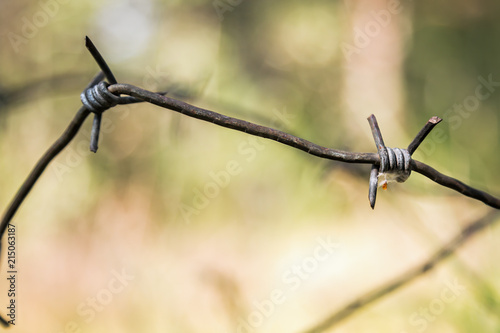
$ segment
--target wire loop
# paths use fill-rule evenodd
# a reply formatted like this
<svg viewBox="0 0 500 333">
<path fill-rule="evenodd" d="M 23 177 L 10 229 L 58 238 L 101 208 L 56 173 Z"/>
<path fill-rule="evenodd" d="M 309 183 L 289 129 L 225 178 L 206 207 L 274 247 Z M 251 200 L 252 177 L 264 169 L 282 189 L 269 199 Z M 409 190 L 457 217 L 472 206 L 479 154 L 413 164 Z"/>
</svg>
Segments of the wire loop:
<svg viewBox="0 0 500 333">
<path fill-rule="evenodd" d="M 411 169 L 410 165 L 411 161 L 411 156 L 407 149 L 382 147 L 384 148 L 379 151 L 381 161 L 380 166 L 380 173 L 387 173 L 394 174 L 397 182 L 403 182 L 407 180 L 411 173 Z"/>
<path fill-rule="evenodd" d="M 374 208 L 376 200 L 377 189 L 379 181 L 379 177 L 383 178 L 381 185 L 386 190 L 388 181 L 396 180 L 398 182 L 403 182 L 407 180 L 411 173 L 411 153 L 410 149 L 390 148 L 386 147 L 377 121 L 373 113 L 368 119 L 380 159 L 379 165 L 373 165 L 370 173 L 369 190 L 369 195 L 370 207 Z M 432 128 L 428 126 L 427 129 L 417 136 L 419 138 L 414 140 L 410 146 L 414 150 Z"/>
<path fill-rule="evenodd" d="M 107 88 L 110 85 L 102 80 L 101 82 L 94 86 L 87 89 L 81 93 L 80 98 L 84 106 L 90 111 L 95 114 L 100 114 L 106 110 L 117 105 L 121 99 L 119 97 L 109 92 Z"/>
</svg>

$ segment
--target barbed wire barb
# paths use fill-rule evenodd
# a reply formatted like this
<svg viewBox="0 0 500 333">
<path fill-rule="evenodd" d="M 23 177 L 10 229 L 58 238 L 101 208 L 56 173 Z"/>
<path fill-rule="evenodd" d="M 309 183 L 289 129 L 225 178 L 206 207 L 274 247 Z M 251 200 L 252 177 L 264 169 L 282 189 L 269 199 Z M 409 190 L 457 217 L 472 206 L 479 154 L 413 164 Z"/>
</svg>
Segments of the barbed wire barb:
<svg viewBox="0 0 500 333">
<path fill-rule="evenodd" d="M 94 117 L 91 131 L 91 135 L 90 150 L 95 153 L 97 153 L 100 130 L 102 119 L 102 112 L 111 107 L 115 105 L 107 99 L 105 99 L 105 102 L 100 101 L 99 107 L 91 107 L 82 100 L 89 110 L 94 113 Z M 104 59 L 88 36 L 85 36 L 85 45 L 88 50 L 89 51 L 100 68 L 102 72 L 107 79 L 109 84 L 116 84 L 117 80 Z M 94 97 L 99 98 L 97 94 L 95 94 Z"/>
<path fill-rule="evenodd" d="M 248 134 L 272 140 L 318 157 L 348 163 L 372 164 L 372 168 L 370 180 L 370 195 L 376 195 L 376 188 L 377 180 L 373 175 L 378 175 L 382 172 L 389 172 L 396 171 L 396 176 L 404 178 L 412 171 L 422 174 L 436 183 L 479 201 L 496 209 L 500 209 L 500 199 L 490 194 L 470 186 L 456 179 L 441 173 L 426 164 L 407 157 L 405 150 L 410 155 L 435 125 L 441 120 L 434 116 L 419 133 L 406 150 L 385 147 L 380 133 L 381 145 L 377 144 L 377 153 L 350 152 L 321 146 L 301 138 L 279 130 L 228 116 L 192 105 L 166 96 L 162 93 L 157 93 L 142 89 L 132 85 L 117 83 L 111 71 L 93 43 L 86 37 L 86 45 L 101 69 L 100 73 L 93 79 L 81 95 L 82 105 L 63 133 L 48 149 L 35 165 L 9 204 L 0 222 L 0 239 L 2 239 L 9 224 L 25 199 L 48 165 L 74 138 L 90 113 L 101 114 L 108 108 L 116 105 L 143 102 L 147 102 L 163 108 L 178 112 L 184 115 Z M 97 151 L 97 145 L 100 119 L 96 119 L 93 125 L 94 134 L 92 139 L 93 147 Z M 106 77 L 109 82 L 101 82 Z M 376 124 L 376 118 L 372 115 L 374 122 Z M 0 316 L 0 323 L 4 320 Z"/>
<path fill-rule="evenodd" d="M 380 167 L 374 164 L 370 173 L 369 188 L 369 199 L 371 208 L 374 209 L 375 205 L 379 177 L 383 175 L 384 179 L 384 189 L 387 185 L 387 177 L 392 178 L 398 182 L 403 182 L 407 180 L 411 173 L 411 156 L 425 138 L 430 132 L 442 119 L 436 116 L 432 117 L 419 132 L 409 145 L 407 149 L 393 148 L 386 147 L 377 121 L 375 115 L 371 114 L 368 120 L 380 159 Z"/>
</svg>

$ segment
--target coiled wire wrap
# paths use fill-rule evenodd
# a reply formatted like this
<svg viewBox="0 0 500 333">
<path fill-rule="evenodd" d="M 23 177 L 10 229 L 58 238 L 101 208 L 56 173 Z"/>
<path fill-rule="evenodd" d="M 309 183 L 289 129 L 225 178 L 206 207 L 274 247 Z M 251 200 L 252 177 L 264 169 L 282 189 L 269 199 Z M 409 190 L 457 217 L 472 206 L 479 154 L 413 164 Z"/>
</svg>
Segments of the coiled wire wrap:
<svg viewBox="0 0 500 333">
<path fill-rule="evenodd" d="M 411 169 L 410 164 L 411 160 L 411 156 L 407 149 L 395 148 L 382 147 L 379 151 L 380 159 L 380 165 L 379 174 L 384 173 L 388 174 L 392 174 L 397 182 L 403 182 L 407 180 L 411 173 Z"/>
<path fill-rule="evenodd" d="M 97 115 L 112 107 L 116 106 L 119 102 L 120 98 L 108 91 L 107 87 L 110 85 L 102 80 L 101 82 L 94 86 L 88 89 L 81 93 L 80 98 L 84 106 L 91 112 Z"/>
<path fill-rule="evenodd" d="M 87 89 L 81 93 L 80 98 L 84 106 L 91 112 L 95 114 L 91 134 L 90 150 L 97 153 L 102 113 L 106 110 L 119 104 L 120 98 L 107 90 L 109 84 L 103 81 Z"/>
</svg>

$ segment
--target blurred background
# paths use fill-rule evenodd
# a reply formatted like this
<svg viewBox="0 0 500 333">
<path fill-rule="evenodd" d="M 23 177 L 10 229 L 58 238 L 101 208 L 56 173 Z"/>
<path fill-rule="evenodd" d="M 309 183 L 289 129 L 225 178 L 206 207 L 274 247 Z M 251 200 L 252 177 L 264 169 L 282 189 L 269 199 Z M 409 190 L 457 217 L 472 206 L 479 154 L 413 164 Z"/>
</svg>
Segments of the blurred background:
<svg viewBox="0 0 500 333">
<path fill-rule="evenodd" d="M 404 184 L 390 184 L 388 190 L 379 192 L 376 208 L 372 211 L 367 200 L 370 165 L 351 165 L 319 159 L 273 141 L 258 139 L 144 103 L 113 108 L 104 114 L 105 122 L 97 155 L 88 151 L 91 120 L 87 120 L 75 139 L 46 170 L 12 222 L 16 227 L 17 261 L 16 332 L 305 332 L 348 302 L 421 263 L 464 226 L 492 209 L 436 184 L 416 173 Z M 79 94 L 99 69 L 84 45 L 84 35 L 91 37 L 119 81 L 152 90 L 168 90 L 170 96 L 224 114 L 278 128 L 324 146 L 361 152 L 376 152 L 366 117 L 376 114 L 387 147 L 405 147 L 431 116 L 444 118 L 413 157 L 476 188 L 500 195 L 499 125 L 500 85 L 500 3 L 490 0 L 472 1 L 264 1 L 260 0 L 116 1 L 0 1 L 0 206 L 5 208 L 37 160 L 63 131 L 81 105 Z M 475 237 L 439 267 L 326 331 L 330 332 L 500 332 L 499 229 L 490 228 Z M 0 313 L 5 314 L 10 302 L 4 252 L 0 289 Z"/>
</svg>

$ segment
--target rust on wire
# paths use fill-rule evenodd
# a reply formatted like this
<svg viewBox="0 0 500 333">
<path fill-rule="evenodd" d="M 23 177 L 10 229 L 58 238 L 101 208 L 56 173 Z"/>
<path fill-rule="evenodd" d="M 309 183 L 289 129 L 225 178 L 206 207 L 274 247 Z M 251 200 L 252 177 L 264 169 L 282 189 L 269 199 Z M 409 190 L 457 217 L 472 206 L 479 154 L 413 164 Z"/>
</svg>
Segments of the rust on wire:
<svg viewBox="0 0 500 333">
<path fill-rule="evenodd" d="M 259 125 L 191 105 L 187 103 L 164 96 L 165 93 L 157 93 L 142 89 L 132 85 L 117 83 L 114 76 L 95 46 L 87 36 L 85 44 L 101 69 L 100 73 L 90 82 L 83 94 L 85 101 L 61 136 L 48 149 L 39 160 L 21 186 L 8 206 L 0 222 L 0 240 L 4 234 L 9 223 L 35 184 L 50 162 L 73 140 L 86 118 L 93 112 L 97 117 L 109 106 L 142 102 L 146 102 L 227 128 L 276 141 L 318 157 L 348 163 L 372 164 L 372 169 L 370 175 L 370 204 L 374 208 L 378 179 L 381 171 L 394 172 L 405 180 L 411 171 L 419 173 L 439 184 L 459 192 L 464 195 L 480 201 L 496 209 L 500 209 L 500 199 L 443 174 L 423 163 L 409 158 L 433 127 L 442 120 L 437 117 L 432 117 L 410 144 L 407 150 L 385 147 L 375 116 L 371 116 L 369 120 L 377 147 L 377 153 L 350 152 L 321 146 L 301 138 L 273 128 Z M 95 133 L 92 139 L 96 151 L 100 119 L 94 121 L 93 129 Z M 117 99 L 107 104 L 101 100 L 111 96 Z M 106 77 L 108 81 L 103 91 L 101 82 Z M 5 319 L 0 316 L 0 323 L 6 323 Z M 90 106 L 98 100 L 97 108 Z M 119 97 L 123 94 L 128 97 Z"/>
<path fill-rule="evenodd" d="M 184 115 L 212 123 L 217 125 L 279 142 L 318 157 L 349 163 L 371 164 L 377 167 L 381 166 L 381 156 L 377 153 L 366 153 L 345 151 L 321 146 L 279 130 L 223 115 L 209 110 L 203 109 L 181 101 L 173 99 L 164 95 L 166 93 L 157 93 L 142 89 L 133 85 L 116 83 L 107 86 L 107 90 L 116 96 L 125 95 L 130 97 L 118 97 L 118 104 L 127 104 L 139 102 L 146 102 L 181 113 Z M 74 137 L 90 112 L 86 107 L 81 107 L 66 130 L 46 152 L 40 159 L 10 203 L 0 223 L 0 237 L 4 233 L 7 225 L 35 183 L 48 165 L 69 143 Z M 496 209 L 500 209 L 500 199 L 480 190 L 471 187 L 451 177 L 444 175 L 431 167 L 421 162 L 411 159 L 410 164 L 412 171 L 420 173 L 437 183 L 480 201 Z M 90 39 L 86 38 L 89 48 L 102 70 L 86 88 L 92 88 L 105 78 L 104 70 L 109 69 L 100 55 Z M 408 150 L 415 149 L 432 128 L 442 120 L 437 117 L 433 117 L 410 145 Z M 381 134 L 376 139 L 378 146 L 385 147 Z M 374 116 L 373 120 L 372 128 L 377 129 L 378 125 Z"/>
<path fill-rule="evenodd" d="M 368 119 L 372 133 L 380 158 L 380 162 L 379 166 L 374 164 L 370 173 L 369 190 L 369 200 L 371 208 L 374 209 L 375 204 L 379 177 L 383 178 L 382 186 L 385 190 L 387 187 L 387 177 L 389 177 L 389 181 L 394 180 L 398 182 L 403 182 L 407 180 L 411 172 L 411 156 L 425 138 L 430 132 L 442 119 L 436 116 L 432 117 L 419 132 L 409 145 L 407 149 L 393 148 L 389 148 L 385 146 L 379 126 L 375 116 L 372 114 Z"/>
<path fill-rule="evenodd" d="M 425 125 L 419 132 L 414 139 L 409 145 L 407 149 L 411 156 L 414 152 L 434 127 L 442 121 L 442 119 L 436 116 L 435 116 L 431 118 L 430 118 L 428 122 Z"/>
<path fill-rule="evenodd" d="M 350 163 L 373 164 L 379 166 L 381 161 L 378 153 L 370 153 L 350 152 L 324 147 L 303 139 L 281 131 L 217 113 L 177 100 L 127 84 L 116 84 L 108 87 L 109 91 L 116 94 L 122 94 L 132 96 L 158 106 L 175 111 L 187 116 L 195 118 L 224 127 L 240 131 L 249 134 L 273 140 L 303 151 L 312 155 L 327 159 Z M 500 210 L 500 199 L 482 191 L 474 188 L 439 172 L 424 163 L 411 159 L 410 164 L 412 171 L 422 174 L 437 183 L 480 201 L 487 205 Z"/>
</svg>

